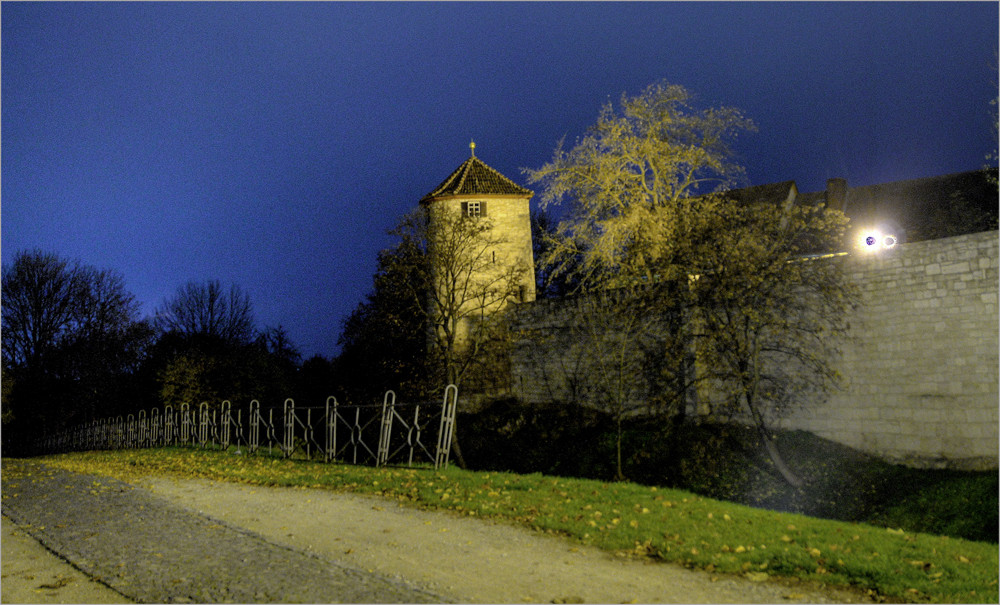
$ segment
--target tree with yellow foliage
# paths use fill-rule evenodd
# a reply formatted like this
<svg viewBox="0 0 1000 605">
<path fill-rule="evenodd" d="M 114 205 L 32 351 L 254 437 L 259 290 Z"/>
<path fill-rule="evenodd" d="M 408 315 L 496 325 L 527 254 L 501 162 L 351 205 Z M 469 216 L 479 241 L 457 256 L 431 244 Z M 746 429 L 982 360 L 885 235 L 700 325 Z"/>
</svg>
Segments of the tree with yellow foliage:
<svg viewBox="0 0 1000 605">
<path fill-rule="evenodd" d="M 663 82 L 651 85 L 634 98 L 623 95 L 617 108 L 610 103 L 604 106 L 595 125 L 567 152 L 559 145 L 551 162 L 527 173 L 530 182 L 542 184 L 541 205 L 568 203 L 568 213 L 549 240 L 544 261 L 553 276 L 570 275 L 583 293 L 612 288 L 641 299 L 663 319 L 655 324 L 675 346 L 664 347 L 661 370 L 675 386 L 670 413 L 683 415 L 685 391 L 691 386 L 690 354 L 695 351 L 700 361 L 695 369 L 700 387 L 716 394 L 716 406 L 753 419 L 778 470 L 791 484 L 802 484 L 780 456 L 767 425 L 765 412 L 803 395 L 802 384 L 819 391 L 832 386 L 836 373 L 831 364 L 838 337 L 847 332 L 845 313 L 857 299 L 842 277 L 839 264 L 829 259 L 806 261 L 810 253 L 835 250 L 847 219 L 841 213 L 821 206 L 806 208 L 743 197 L 729 193 L 744 179 L 744 171 L 733 159 L 732 144 L 741 132 L 753 130 L 754 124 L 733 107 L 698 109 L 687 89 Z M 632 306 L 618 304 L 603 309 L 609 316 Z"/>
</svg>

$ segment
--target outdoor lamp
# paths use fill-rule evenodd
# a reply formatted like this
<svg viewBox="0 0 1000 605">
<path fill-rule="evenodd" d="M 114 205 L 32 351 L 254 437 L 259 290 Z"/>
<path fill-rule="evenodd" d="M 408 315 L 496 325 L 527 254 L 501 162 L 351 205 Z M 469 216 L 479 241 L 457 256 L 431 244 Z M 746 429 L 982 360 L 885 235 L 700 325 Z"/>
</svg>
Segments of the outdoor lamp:
<svg viewBox="0 0 1000 605">
<path fill-rule="evenodd" d="M 883 233 L 881 230 L 875 229 L 862 230 L 859 240 L 859 246 L 864 252 L 874 253 L 890 249 L 896 246 L 898 239 L 896 235 L 888 233 Z"/>
</svg>

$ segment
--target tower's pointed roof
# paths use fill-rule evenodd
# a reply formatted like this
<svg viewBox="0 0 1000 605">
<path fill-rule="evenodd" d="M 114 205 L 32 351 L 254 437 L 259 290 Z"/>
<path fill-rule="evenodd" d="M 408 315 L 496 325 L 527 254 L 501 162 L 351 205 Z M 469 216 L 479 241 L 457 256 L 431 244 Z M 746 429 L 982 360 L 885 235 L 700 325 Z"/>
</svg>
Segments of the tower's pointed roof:
<svg viewBox="0 0 1000 605">
<path fill-rule="evenodd" d="M 426 203 L 433 199 L 445 197 L 486 195 L 523 196 L 529 196 L 534 195 L 532 191 L 518 185 L 476 157 L 474 153 L 475 147 L 474 141 L 470 145 L 471 153 L 470 158 L 464 162 L 436 188 L 421 199 L 420 203 Z"/>
</svg>

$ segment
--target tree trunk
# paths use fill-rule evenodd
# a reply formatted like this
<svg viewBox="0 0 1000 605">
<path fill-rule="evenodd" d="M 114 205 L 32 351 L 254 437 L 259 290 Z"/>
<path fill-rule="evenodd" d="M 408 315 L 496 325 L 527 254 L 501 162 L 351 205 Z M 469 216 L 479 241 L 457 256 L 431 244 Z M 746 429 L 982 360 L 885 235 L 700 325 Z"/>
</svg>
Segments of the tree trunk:
<svg viewBox="0 0 1000 605">
<path fill-rule="evenodd" d="M 619 416 L 616 423 L 616 481 L 624 481 L 625 477 L 622 470 L 622 421 Z"/>
<path fill-rule="evenodd" d="M 802 488 L 804 483 L 787 465 L 783 459 L 774 440 L 765 426 L 763 417 L 757 406 L 758 400 L 757 396 L 760 383 L 760 364 L 759 360 L 760 352 L 759 347 L 755 341 L 755 346 L 751 360 L 753 371 L 753 381 L 750 389 L 744 388 L 745 401 L 760 435 L 764 442 L 765 448 L 776 468 L 788 484 L 796 488 Z"/>
<path fill-rule="evenodd" d="M 800 478 L 788 467 L 780 453 L 774 440 L 762 426 L 758 426 L 758 429 L 765 446 L 767 452 L 775 467 L 788 484 L 796 488 L 800 488 L 805 485 L 804 481 Z"/>
<path fill-rule="evenodd" d="M 457 433 L 457 422 L 452 424 L 452 428 L 451 451 L 454 456 L 456 463 L 461 469 L 466 470 L 467 468 L 459 443 Z"/>
</svg>

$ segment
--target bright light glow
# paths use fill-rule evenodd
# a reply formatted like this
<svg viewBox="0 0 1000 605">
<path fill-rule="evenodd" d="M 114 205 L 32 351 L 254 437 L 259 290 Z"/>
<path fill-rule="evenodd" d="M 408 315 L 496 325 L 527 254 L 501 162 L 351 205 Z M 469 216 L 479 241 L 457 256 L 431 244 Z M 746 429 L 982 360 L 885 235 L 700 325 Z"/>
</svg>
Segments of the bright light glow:
<svg viewBox="0 0 1000 605">
<path fill-rule="evenodd" d="M 898 238 L 893 234 L 884 234 L 877 230 L 867 230 L 862 232 L 859 239 L 859 246 L 863 251 L 870 252 L 877 252 L 893 248 L 898 242 Z"/>
</svg>

